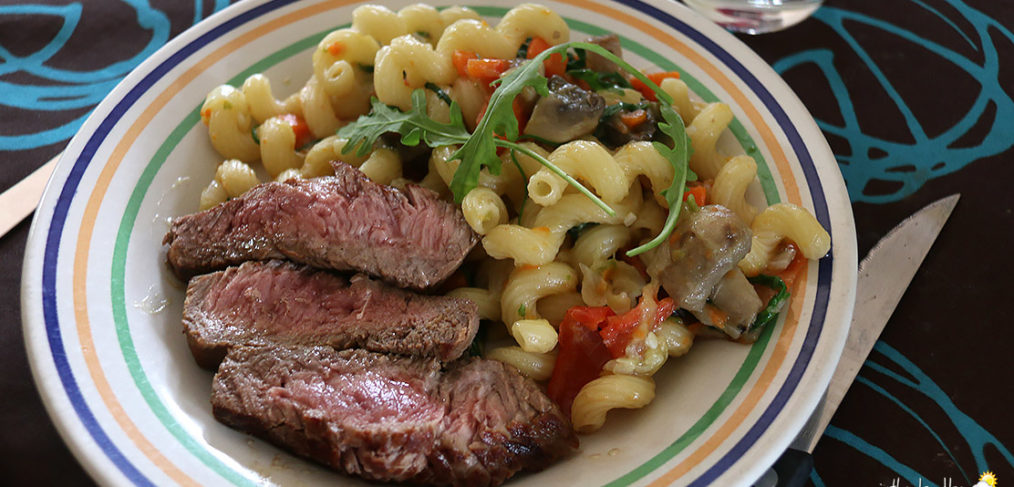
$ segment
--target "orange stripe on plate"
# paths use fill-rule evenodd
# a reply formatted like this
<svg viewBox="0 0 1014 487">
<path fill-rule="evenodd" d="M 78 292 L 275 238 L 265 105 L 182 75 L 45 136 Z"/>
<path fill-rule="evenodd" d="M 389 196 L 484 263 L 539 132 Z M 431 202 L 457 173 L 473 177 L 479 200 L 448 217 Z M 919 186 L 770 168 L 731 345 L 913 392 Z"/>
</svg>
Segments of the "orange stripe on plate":
<svg viewBox="0 0 1014 487">
<path fill-rule="evenodd" d="M 803 297 L 795 295 L 796 289 L 805 289 L 807 278 L 805 271 L 793 286 L 792 293 L 794 299 L 790 300 L 789 313 L 786 318 L 779 337 L 764 369 L 751 389 L 739 406 L 719 429 L 704 443 L 681 462 L 650 484 L 651 487 L 658 487 L 670 484 L 684 475 L 710 455 L 742 424 L 749 414 L 755 410 L 757 404 L 772 383 L 792 344 L 793 336 L 799 321 Z"/>
<path fill-rule="evenodd" d="M 770 151 L 774 162 L 783 181 L 787 199 L 791 203 L 800 204 L 800 193 L 786 155 L 774 134 L 759 112 L 740 89 L 720 70 L 702 55 L 661 29 L 619 10 L 583 0 L 559 0 L 585 9 L 594 11 L 612 19 L 616 19 L 649 35 L 689 59 L 692 64 L 700 68 L 732 97 L 731 101 L 742 110 L 755 128 Z M 681 477 L 715 451 L 746 419 L 767 391 L 791 348 L 805 296 L 803 292 L 793 295 L 789 310 L 777 341 L 760 376 L 733 414 L 699 447 L 680 463 L 655 480 L 651 485 L 656 486 L 668 485 Z M 806 289 L 806 271 L 795 285 L 793 291 Z"/>
<path fill-rule="evenodd" d="M 88 315 L 87 286 L 88 260 L 93 232 L 101 203 L 115 173 L 130 148 L 144 129 L 180 90 L 212 65 L 243 46 L 273 31 L 311 16 L 355 2 L 355 0 L 334 0 L 305 8 L 286 15 L 253 29 L 220 47 L 175 79 L 164 91 L 159 94 L 130 127 L 114 149 L 107 163 L 103 168 L 85 207 L 75 253 L 73 281 L 73 297 L 75 320 L 83 357 L 97 391 L 110 413 L 125 433 L 144 455 L 174 481 L 182 485 L 195 486 L 199 484 L 165 457 L 156 446 L 152 444 L 128 417 L 105 376 L 95 348 Z"/>
<path fill-rule="evenodd" d="M 787 200 L 791 203 L 800 204 L 801 198 L 793 173 L 783 150 L 776 137 L 759 112 L 742 91 L 734 84 L 730 78 L 702 55 L 668 33 L 623 11 L 584 0 L 557 0 L 563 3 L 568 3 L 583 9 L 594 11 L 608 18 L 618 20 L 654 38 L 689 59 L 692 64 L 700 68 L 732 97 L 731 103 L 739 107 L 757 130 L 766 147 L 770 150 L 773 159 L 784 184 Z"/>
<path fill-rule="evenodd" d="M 216 62 L 245 45 L 272 31 L 319 13 L 355 2 L 355 0 L 336 0 L 311 6 L 286 15 L 243 34 L 210 54 L 173 81 L 138 117 L 115 148 L 109 160 L 100 173 L 85 209 L 75 255 L 73 282 L 73 292 L 77 329 L 84 359 L 100 396 L 115 419 L 127 435 L 148 458 L 175 481 L 184 485 L 196 485 L 195 481 L 181 471 L 160 453 L 127 416 L 105 377 L 94 346 L 87 310 L 87 265 L 92 236 L 101 203 L 115 173 L 129 149 L 158 112 L 189 82 Z M 771 152 L 777 168 L 785 183 L 788 201 L 798 203 L 800 199 L 794 176 L 784 154 L 773 133 L 743 93 L 720 70 L 699 54 L 659 29 L 627 14 L 604 6 L 576 0 L 562 1 L 618 19 L 645 32 L 682 54 L 703 70 L 726 91 L 760 133 L 762 139 Z M 766 368 L 744 402 L 736 412 L 706 444 L 683 463 L 691 466 L 716 448 L 743 420 L 765 391 L 790 347 L 803 299 L 799 296 L 793 300 L 787 320 Z M 678 465 L 662 478 L 679 477 L 683 472 Z M 796 287 L 805 289 L 805 277 Z"/>
</svg>

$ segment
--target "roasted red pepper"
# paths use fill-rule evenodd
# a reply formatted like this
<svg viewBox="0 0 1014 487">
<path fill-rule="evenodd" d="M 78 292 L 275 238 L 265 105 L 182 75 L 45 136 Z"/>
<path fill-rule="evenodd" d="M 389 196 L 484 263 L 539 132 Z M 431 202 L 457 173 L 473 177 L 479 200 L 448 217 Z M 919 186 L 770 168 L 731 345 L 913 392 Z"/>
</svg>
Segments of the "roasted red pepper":
<svg viewBox="0 0 1014 487">
<path fill-rule="evenodd" d="M 673 313 L 675 308 L 674 301 L 668 297 L 658 301 L 657 306 L 653 310 L 651 304 L 655 300 L 642 297 L 637 307 L 621 315 L 607 317 L 605 325 L 600 332 L 603 342 L 610 352 L 613 358 L 619 358 L 625 356 L 627 347 L 634 338 L 643 338 L 659 324 Z M 647 323 L 647 327 L 639 326 L 643 323 Z M 647 313 L 653 313 L 653 315 L 645 317 Z"/>
<path fill-rule="evenodd" d="M 559 405 L 564 414 L 569 418 L 572 402 L 582 387 L 599 376 L 604 365 L 612 357 L 598 332 L 599 326 L 604 323 L 607 317 L 614 314 L 608 307 L 592 307 L 577 306 L 569 309 L 559 327 L 558 344 L 559 351 L 547 391 L 550 398 Z"/>
</svg>

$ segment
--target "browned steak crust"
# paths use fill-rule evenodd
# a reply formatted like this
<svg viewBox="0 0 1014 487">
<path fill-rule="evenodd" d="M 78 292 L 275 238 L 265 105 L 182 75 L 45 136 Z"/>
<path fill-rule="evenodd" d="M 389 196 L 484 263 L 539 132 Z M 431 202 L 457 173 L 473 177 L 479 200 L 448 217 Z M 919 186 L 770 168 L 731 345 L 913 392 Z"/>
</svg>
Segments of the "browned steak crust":
<svg viewBox="0 0 1014 487">
<path fill-rule="evenodd" d="M 214 378 L 212 400 L 215 416 L 224 423 L 267 439 L 292 451 L 347 473 L 373 480 L 460 486 L 498 485 L 521 470 L 540 470 L 577 447 L 577 440 L 567 420 L 535 383 L 521 376 L 515 369 L 492 360 L 470 359 L 453 363 L 443 373 L 434 359 L 399 358 L 358 350 L 335 351 L 326 347 L 242 347 L 231 350 Z"/>
<path fill-rule="evenodd" d="M 287 259 L 321 268 L 361 271 L 403 287 L 423 289 L 440 282 L 455 270 L 478 239 L 455 205 L 441 200 L 430 190 L 410 185 L 404 191 L 372 182 L 357 169 L 341 162 L 334 162 L 336 175 L 306 180 L 292 179 L 283 183 L 273 182 L 258 185 L 240 197 L 204 211 L 177 218 L 163 241 L 168 245 L 168 260 L 175 273 L 183 279 L 251 260 Z"/>
<path fill-rule="evenodd" d="M 203 368 L 215 369 L 230 347 L 241 345 L 264 345 L 269 343 L 325 345 L 340 349 L 356 348 L 407 355 L 431 356 L 445 362 L 458 358 L 471 343 L 478 328 L 479 319 L 476 305 L 471 300 L 441 296 L 428 296 L 398 289 L 362 275 L 347 279 L 332 273 L 281 261 L 247 262 L 242 265 L 192 279 L 188 285 L 183 316 L 184 331 L 195 359 Z"/>
</svg>

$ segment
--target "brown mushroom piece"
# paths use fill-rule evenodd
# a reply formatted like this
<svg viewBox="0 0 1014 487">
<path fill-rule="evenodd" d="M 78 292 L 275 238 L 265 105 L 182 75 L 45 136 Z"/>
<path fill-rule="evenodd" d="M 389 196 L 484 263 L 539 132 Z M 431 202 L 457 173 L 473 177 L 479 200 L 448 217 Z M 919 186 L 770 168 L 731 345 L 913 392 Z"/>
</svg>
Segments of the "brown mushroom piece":
<svg viewBox="0 0 1014 487">
<path fill-rule="evenodd" d="M 586 57 L 586 67 L 593 71 L 607 73 L 613 73 L 621 71 L 617 64 L 594 52 L 588 51 Z M 622 50 L 619 38 L 616 34 L 609 34 L 589 38 L 587 42 L 601 46 L 616 56 L 622 58 Z"/>
<path fill-rule="evenodd" d="M 709 205 L 683 215 L 668 241 L 655 250 L 670 260 L 659 274 L 663 287 L 680 307 L 692 312 L 704 323 L 721 328 L 731 337 L 738 337 L 752 322 L 762 305 L 754 289 L 737 267 L 737 263 L 750 251 L 752 232 L 730 209 L 720 205 Z"/>
<path fill-rule="evenodd" d="M 717 309 L 719 313 L 711 313 L 706 310 L 702 312 L 693 313 L 702 323 L 721 329 L 734 340 L 747 331 L 764 305 L 753 286 L 742 272 L 737 268 L 726 273 L 714 288 L 710 298 L 710 305 Z"/>
<path fill-rule="evenodd" d="M 600 132 L 602 141 L 612 148 L 617 148 L 630 142 L 639 141 L 650 141 L 656 139 L 658 121 L 662 119 L 657 102 L 642 103 L 644 107 L 635 109 L 645 111 L 645 121 L 634 127 L 628 127 L 622 120 L 622 110 L 602 121 Z M 661 140 L 659 141 L 671 145 L 669 141 Z"/>
<path fill-rule="evenodd" d="M 605 102 L 600 95 L 583 89 L 558 76 L 552 76 L 548 83 L 549 93 L 537 100 L 524 131 L 525 134 L 535 136 L 556 143 L 564 143 L 591 133 L 596 127 L 605 107 Z"/>
</svg>

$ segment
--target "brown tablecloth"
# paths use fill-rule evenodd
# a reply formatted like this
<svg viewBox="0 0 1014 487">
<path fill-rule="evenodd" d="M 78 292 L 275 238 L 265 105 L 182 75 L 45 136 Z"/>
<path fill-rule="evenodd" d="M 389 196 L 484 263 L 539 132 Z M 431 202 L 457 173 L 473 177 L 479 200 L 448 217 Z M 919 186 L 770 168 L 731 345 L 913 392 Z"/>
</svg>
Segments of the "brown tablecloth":
<svg viewBox="0 0 1014 487">
<path fill-rule="evenodd" d="M 798 27 L 780 33 L 741 38 L 779 71 L 811 110 L 836 153 L 853 201 L 860 256 L 901 219 L 940 197 L 960 191 L 961 200 L 816 451 L 813 485 L 972 485 L 987 468 L 997 474 L 1000 486 L 1014 481 L 1014 422 L 1008 409 L 1014 402 L 1009 348 L 1014 342 L 1014 325 L 1005 306 L 1014 300 L 1014 192 L 1009 187 L 1014 180 L 1014 6 L 1011 2 L 943 0 L 875 2 L 832 0 Z M 130 67 L 165 41 L 226 2 L 155 2 L 151 7 L 104 0 L 84 2 L 0 3 L 0 191 L 9 187 L 60 151 L 86 114 Z M 29 225 L 26 221 L 0 240 L 0 450 L 0 485 L 87 485 L 92 483 L 61 441 L 44 411 L 30 375 L 22 341 L 19 295 L 21 262 Z"/>
</svg>

